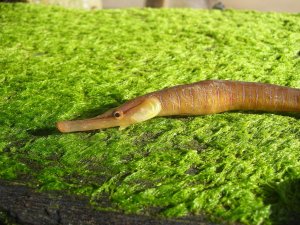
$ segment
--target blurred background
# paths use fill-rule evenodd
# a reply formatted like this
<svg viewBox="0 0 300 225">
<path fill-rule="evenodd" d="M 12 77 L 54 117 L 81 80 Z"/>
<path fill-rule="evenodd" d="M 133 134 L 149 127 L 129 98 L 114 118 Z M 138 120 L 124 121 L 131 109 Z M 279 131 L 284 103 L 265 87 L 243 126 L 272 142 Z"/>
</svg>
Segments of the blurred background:
<svg viewBox="0 0 300 225">
<path fill-rule="evenodd" d="M 178 7 L 201 8 L 206 9 L 213 8 L 224 9 L 222 8 L 241 9 L 251 10 L 266 11 L 287 12 L 300 13 L 300 0 L 0 0 L 5 2 L 20 1 L 38 4 L 44 4 L 57 5 L 72 8 L 95 9 L 122 8 L 133 8 L 150 7 Z"/>
</svg>

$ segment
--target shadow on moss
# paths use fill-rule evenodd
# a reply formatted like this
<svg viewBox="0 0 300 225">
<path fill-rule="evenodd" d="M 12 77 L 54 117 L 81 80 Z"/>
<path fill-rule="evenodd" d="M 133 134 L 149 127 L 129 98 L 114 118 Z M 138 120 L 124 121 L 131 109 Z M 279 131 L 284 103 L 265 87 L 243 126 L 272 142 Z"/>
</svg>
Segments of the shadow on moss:
<svg viewBox="0 0 300 225">
<path fill-rule="evenodd" d="M 119 105 L 113 104 L 106 104 L 108 105 L 97 107 L 92 108 L 89 110 L 87 110 L 80 113 L 80 115 L 74 118 L 71 119 L 74 120 L 85 119 L 94 117 L 98 116 L 103 113 L 110 109 L 117 107 Z"/>
<path fill-rule="evenodd" d="M 54 127 L 46 127 L 44 128 L 40 128 L 32 130 L 27 130 L 27 134 L 28 133 L 33 136 L 38 137 L 43 137 L 51 135 L 57 135 L 61 133 L 56 129 L 58 128 Z"/>
<path fill-rule="evenodd" d="M 286 116 L 297 119 L 300 119 L 300 117 L 299 113 L 287 112 L 273 112 L 257 111 L 231 111 L 234 112 L 240 112 L 244 114 L 249 114 L 260 115 L 264 115 L 262 114 L 266 115 L 271 114 L 281 116 L 287 117 Z"/>
<path fill-rule="evenodd" d="M 300 224 L 300 178 L 296 179 L 291 179 L 278 183 L 271 184 L 267 186 L 266 185 L 264 189 L 265 195 L 265 203 L 271 205 L 271 213 L 270 218 L 273 224 Z"/>
</svg>

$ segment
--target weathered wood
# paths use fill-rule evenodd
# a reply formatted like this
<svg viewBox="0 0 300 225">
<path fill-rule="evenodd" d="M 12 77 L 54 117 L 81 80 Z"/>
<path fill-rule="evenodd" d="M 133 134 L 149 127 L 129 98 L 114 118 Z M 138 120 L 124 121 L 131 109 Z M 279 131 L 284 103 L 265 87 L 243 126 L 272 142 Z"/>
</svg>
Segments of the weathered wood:
<svg viewBox="0 0 300 225">
<path fill-rule="evenodd" d="M 41 225 L 74 224 L 92 225 L 97 224 L 106 225 L 110 224 L 135 225 L 152 225 L 156 224 L 171 225 L 191 225 L 195 224 L 200 225 L 213 225 L 213 223 L 208 222 L 202 217 L 195 217 L 176 219 L 162 219 L 145 216 L 127 215 L 120 213 L 95 210 L 89 203 L 88 199 L 84 197 L 67 195 L 62 192 L 57 191 L 47 192 L 38 192 L 28 187 L 3 181 L 0 180 L 0 210 L 6 214 L 19 224 Z M 0 221 L 0 225 L 4 223 L 4 221 Z"/>
<path fill-rule="evenodd" d="M 146 0 L 146 5 L 145 3 L 146 7 L 148 7 L 159 8 L 164 6 L 165 0 Z"/>
</svg>

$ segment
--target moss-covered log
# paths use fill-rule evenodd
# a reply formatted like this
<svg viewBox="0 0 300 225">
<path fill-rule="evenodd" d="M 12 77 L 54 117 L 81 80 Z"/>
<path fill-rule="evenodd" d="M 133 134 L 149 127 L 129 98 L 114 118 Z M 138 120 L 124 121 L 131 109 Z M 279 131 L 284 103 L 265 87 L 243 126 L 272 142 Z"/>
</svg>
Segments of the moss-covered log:
<svg viewBox="0 0 300 225">
<path fill-rule="evenodd" d="M 133 215 L 170 218 L 194 217 L 207 218 L 211 221 L 253 224 L 287 223 L 298 219 L 300 165 L 300 124 L 299 115 L 263 113 L 235 112 L 195 117 L 157 118 L 131 126 L 121 131 L 115 128 L 98 131 L 61 134 L 54 129 L 56 121 L 96 116 L 134 97 L 171 86 L 209 79 L 224 79 L 270 83 L 300 88 L 300 14 L 270 13 L 227 10 L 156 9 L 106 10 L 94 11 L 68 10 L 60 8 L 25 4 L 0 4 L 0 9 L 0 178 L 7 181 L 34 188 L 33 194 L 55 191 L 67 199 L 80 196 L 96 210 L 120 212 Z"/>
</svg>

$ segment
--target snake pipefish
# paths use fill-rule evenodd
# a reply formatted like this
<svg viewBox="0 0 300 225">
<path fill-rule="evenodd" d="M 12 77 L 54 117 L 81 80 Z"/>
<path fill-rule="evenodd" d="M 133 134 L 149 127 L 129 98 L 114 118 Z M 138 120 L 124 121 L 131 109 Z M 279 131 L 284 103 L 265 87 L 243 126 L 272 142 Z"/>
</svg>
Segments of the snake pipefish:
<svg viewBox="0 0 300 225">
<path fill-rule="evenodd" d="M 133 99 L 116 108 L 110 110 L 96 117 L 88 119 L 71 121 L 62 121 L 57 123 L 57 128 L 62 132 L 68 132 L 83 131 L 106 128 L 114 127 L 118 126 L 123 129 L 132 124 L 147 120 L 157 116 L 188 115 L 204 115 L 218 113 L 235 110 L 251 110 L 271 112 L 300 112 L 300 89 L 285 87 L 276 85 L 250 82 L 231 81 L 223 80 L 207 80 L 185 85 L 180 85 L 153 92 Z"/>
</svg>

